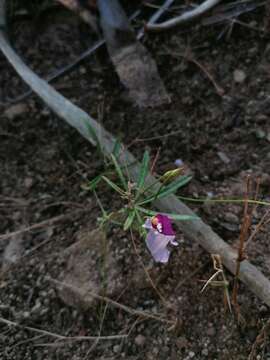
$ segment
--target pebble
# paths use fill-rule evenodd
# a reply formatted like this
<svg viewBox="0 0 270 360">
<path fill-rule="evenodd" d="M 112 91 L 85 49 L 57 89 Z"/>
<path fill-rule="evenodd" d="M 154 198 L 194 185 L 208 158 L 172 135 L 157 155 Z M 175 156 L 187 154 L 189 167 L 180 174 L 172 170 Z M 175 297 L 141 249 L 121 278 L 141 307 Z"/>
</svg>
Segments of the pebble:
<svg viewBox="0 0 270 360">
<path fill-rule="evenodd" d="M 28 108 L 26 104 L 17 104 L 10 107 L 4 112 L 4 116 L 8 118 L 9 120 L 13 120 L 18 117 L 24 115 L 28 110 Z"/>
<path fill-rule="evenodd" d="M 34 306 L 31 310 L 32 313 L 36 313 L 40 311 L 41 307 L 41 303 L 38 301 L 37 301 Z"/>
<path fill-rule="evenodd" d="M 209 352 L 208 353 L 208 349 L 203 349 L 202 352 L 203 357 L 204 356 L 208 356 Z"/>
<path fill-rule="evenodd" d="M 224 219 L 224 220 L 230 223 L 237 224 L 239 224 L 239 221 L 238 216 L 230 212 L 226 213 L 225 212 Z"/>
<path fill-rule="evenodd" d="M 176 167 L 177 166 L 178 167 L 182 167 L 184 164 L 183 160 L 180 159 L 176 159 L 174 163 Z"/>
<path fill-rule="evenodd" d="M 136 336 L 135 340 L 135 344 L 139 346 L 143 346 L 145 344 L 146 340 L 146 338 L 142 335 L 140 334 Z"/>
<path fill-rule="evenodd" d="M 31 315 L 29 311 L 24 311 L 22 315 L 24 319 L 26 319 L 30 318 L 30 314 Z"/>
<path fill-rule="evenodd" d="M 237 83 L 243 83 L 245 81 L 246 77 L 246 75 L 244 71 L 239 69 L 235 69 L 233 74 L 234 80 Z"/>
<path fill-rule="evenodd" d="M 260 185 L 264 187 L 269 187 L 270 185 L 270 175 L 266 173 L 263 173 L 260 178 Z"/>
<path fill-rule="evenodd" d="M 190 359 L 194 358 L 195 357 L 195 353 L 191 351 L 188 353 Z"/>
<path fill-rule="evenodd" d="M 33 185 L 34 181 L 33 178 L 29 177 L 25 178 L 24 182 L 24 186 L 28 189 L 30 189 Z"/>
<path fill-rule="evenodd" d="M 119 353 L 121 350 L 121 346 L 119 345 L 114 345 L 113 348 L 113 352 L 115 353 Z"/>
<path fill-rule="evenodd" d="M 226 164 L 229 164 L 230 162 L 230 158 L 223 152 L 219 151 L 218 153 L 217 151 L 217 154 L 222 161 Z"/>
<path fill-rule="evenodd" d="M 258 139 L 262 139 L 265 138 L 266 134 L 265 131 L 264 131 L 261 129 L 257 129 L 255 132 L 255 134 Z"/>
<path fill-rule="evenodd" d="M 267 306 L 263 305 L 259 308 L 259 310 L 260 314 L 264 314 L 268 312 L 268 310 Z"/>
<path fill-rule="evenodd" d="M 214 336 L 216 333 L 215 329 L 213 327 L 209 327 L 206 332 L 208 336 Z"/>
</svg>

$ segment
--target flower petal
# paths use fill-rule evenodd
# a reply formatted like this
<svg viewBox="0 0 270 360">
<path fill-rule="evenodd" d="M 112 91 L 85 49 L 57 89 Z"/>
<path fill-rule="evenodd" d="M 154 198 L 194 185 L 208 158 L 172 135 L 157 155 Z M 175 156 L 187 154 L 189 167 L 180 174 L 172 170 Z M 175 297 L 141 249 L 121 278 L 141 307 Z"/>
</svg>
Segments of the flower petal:
<svg viewBox="0 0 270 360">
<path fill-rule="evenodd" d="M 167 263 L 169 258 L 170 252 L 167 248 L 168 243 L 174 239 L 174 236 L 168 236 L 164 235 L 152 230 L 151 232 L 150 230 L 146 238 L 146 242 L 147 246 L 156 262 L 158 262 Z"/>
<path fill-rule="evenodd" d="M 146 222 L 142 226 L 147 229 L 152 229 L 153 227 L 152 228 L 152 223 L 150 218 L 147 218 Z"/>
<path fill-rule="evenodd" d="M 155 216 L 158 220 L 158 222 L 162 224 L 162 234 L 167 235 L 175 235 L 175 233 L 172 227 L 171 220 L 165 215 L 159 214 Z"/>
<path fill-rule="evenodd" d="M 175 241 L 174 240 L 175 236 L 171 241 L 170 239 L 170 244 L 174 246 L 178 246 L 179 244 Z"/>
</svg>

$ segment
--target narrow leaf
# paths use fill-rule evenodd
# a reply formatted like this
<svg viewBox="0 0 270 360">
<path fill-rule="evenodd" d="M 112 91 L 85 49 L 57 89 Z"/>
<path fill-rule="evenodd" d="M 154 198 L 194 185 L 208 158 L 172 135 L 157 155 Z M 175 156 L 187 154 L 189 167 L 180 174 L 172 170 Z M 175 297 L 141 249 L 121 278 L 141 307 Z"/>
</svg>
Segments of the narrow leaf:
<svg viewBox="0 0 270 360">
<path fill-rule="evenodd" d="M 121 144 L 119 140 L 117 139 L 114 144 L 114 146 L 112 152 L 112 153 L 115 157 L 116 158 L 118 157 L 120 152 L 121 146 Z"/>
<path fill-rule="evenodd" d="M 82 189 L 84 190 L 93 191 L 95 190 L 99 182 L 100 182 L 102 178 L 103 177 L 99 175 L 97 176 L 88 183 L 89 184 L 82 185 Z"/>
<path fill-rule="evenodd" d="M 166 186 L 162 188 L 159 192 L 159 193 L 152 195 L 141 202 L 140 201 L 139 205 L 143 205 L 150 202 L 164 197 L 176 192 L 179 188 L 184 186 L 185 185 L 190 181 L 192 177 L 190 176 L 182 176 L 182 177 Z"/>
<path fill-rule="evenodd" d="M 195 220 L 199 218 L 197 216 L 187 215 L 183 215 L 172 213 L 166 213 L 149 210 L 144 208 L 140 206 L 136 206 L 136 209 L 141 212 L 149 216 L 154 216 L 158 214 L 160 214 L 168 216 L 170 219 L 182 221 L 191 220 Z"/>
<path fill-rule="evenodd" d="M 124 224 L 124 228 L 123 226 L 124 231 L 128 230 L 131 226 L 134 220 L 134 218 L 136 214 L 135 210 L 132 210 L 129 214 L 127 218 L 126 219 L 125 223 Z"/>
<path fill-rule="evenodd" d="M 149 152 L 147 151 L 145 151 L 144 154 L 140 170 L 140 173 L 138 179 L 138 189 L 136 198 L 138 198 L 145 182 L 146 177 L 148 173 L 149 167 L 149 163 L 150 159 Z"/>
<path fill-rule="evenodd" d="M 123 188 L 127 190 L 128 188 L 128 186 L 126 180 L 122 171 L 114 155 L 112 153 L 111 156 L 115 169 L 120 180 L 123 187 Z"/>
<path fill-rule="evenodd" d="M 102 179 L 107 182 L 107 184 L 117 192 L 121 194 L 122 195 L 124 195 L 124 191 L 117 185 L 114 183 L 109 179 L 105 176 L 102 176 Z"/>
</svg>

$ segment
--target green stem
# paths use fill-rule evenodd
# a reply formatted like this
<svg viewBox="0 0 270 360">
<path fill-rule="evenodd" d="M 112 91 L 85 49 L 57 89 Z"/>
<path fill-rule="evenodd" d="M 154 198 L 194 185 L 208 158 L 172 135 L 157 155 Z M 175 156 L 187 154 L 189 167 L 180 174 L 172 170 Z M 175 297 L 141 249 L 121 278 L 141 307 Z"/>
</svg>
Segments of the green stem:
<svg viewBox="0 0 270 360">
<path fill-rule="evenodd" d="M 270 202 L 256 200 L 250 199 L 247 200 L 243 199 L 216 199 L 202 198 L 196 199 L 187 197 L 179 196 L 177 197 L 181 200 L 183 200 L 193 202 L 197 202 L 204 203 L 202 202 L 219 203 L 242 203 L 246 202 L 250 204 L 254 204 L 266 206 L 270 206 Z"/>
</svg>

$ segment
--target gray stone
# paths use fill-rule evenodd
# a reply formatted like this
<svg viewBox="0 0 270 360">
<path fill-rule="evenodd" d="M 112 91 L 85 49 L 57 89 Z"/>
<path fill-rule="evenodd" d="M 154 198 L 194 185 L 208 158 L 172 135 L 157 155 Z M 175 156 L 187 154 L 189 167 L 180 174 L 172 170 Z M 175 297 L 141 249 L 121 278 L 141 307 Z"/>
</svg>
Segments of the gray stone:
<svg viewBox="0 0 270 360">
<path fill-rule="evenodd" d="M 208 356 L 209 352 L 208 353 L 208 348 L 207 350 L 206 348 L 202 350 L 202 355 L 204 356 Z"/>
<path fill-rule="evenodd" d="M 142 335 L 140 334 L 136 336 L 135 340 L 135 344 L 139 346 L 143 346 L 145 344 L 146 340 L 146 338 Z"/>
<path fill-rule="evenodd" d="M 24 115 L 28 110 L 28 108 L 26 104 L 20 103 L 15 105 L 10 106 L 6 111 L 5 109 L 4 116 L 6 117 L 10 120 L 13 120 L 18 117 Z"/>
<path fill-rule="evenodd" d="M 239 224 L 239 220 L 238 216 L 231 212 L 227 212 L 229 213 L 225 213 L 224 218 L 225 221 L 229 223 L 235 224 Z"/>
<path fill-rule="evenodd" d="M 234 80 L 237 83 L 243 83 L 245 81 L 246 77 L 246 75 L 244 71 L 239 69 L 235 69 L 233 74 Z"/>
<path fill-rule="evenodd" d="M 63 255 L 63 260 L 66 265 L 58 280 L 55 284 L 59 295 L 65 304 L 86 310 L 95 305 L 99 296 L 114 297 L 122 292 L 123 286 L 126 282 L 121 266 L 114 255 L 104 232 L 99 229 L 95 229 L 91 231 L 83 231 L 78 234 L 78 240 L 65 251 Z M 137 276 L 136 281 L 144 282 L 145 274 L 139 273 L 142 275 Z M 129 281 L 134 284 L 133 277 Z M 133 276 L 139 275 L 135 273 Z"/>
</svg>

